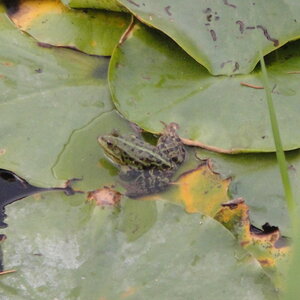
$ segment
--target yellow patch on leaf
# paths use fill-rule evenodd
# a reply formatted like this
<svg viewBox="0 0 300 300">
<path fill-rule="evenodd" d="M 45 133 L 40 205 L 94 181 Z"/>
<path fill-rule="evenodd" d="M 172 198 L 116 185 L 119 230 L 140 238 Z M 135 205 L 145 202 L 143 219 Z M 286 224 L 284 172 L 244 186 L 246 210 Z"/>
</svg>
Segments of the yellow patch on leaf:
<svg viewBox="0 0 300 300">
<path fill-rule="evenodd" d="M 251 224 L 249 217 L 249 208 L 241 197 L 227 202 L 223 204 L 221 209 L 215 217 L 216 220 L 220 222 L 235 235 L 241 246 L 247 250 L 251 255 L 255 257 L 268 274 L 271 275 L 277 286 L 281 285 L 282 279 L 280 278 L 281 274 L 277 267 L 282 263 L 285 265 L 290 251 L 289 240 L 281 235 L 278 227 L 271 226 L 267 223 L 263 224 L 262 229 L 257 228 Z"/>
<path fill-rule="evenodd" d="M 46 14 L 53 13 L 59 14 L 69 10 L 58 0 L 43 0 L 39 1 L 33 0 L 20 0 L 19 8 L 16 13 L 10 16 L 13 21 L 20 29 L 24 30 L 28 29 L 34 20 Z"/>
<path fill-rule="evenodd" d="M 176 190 L 178 201 L 184 205 L 187 212 L 192 213 L 200 212 L 213 218 L 220 208 L 222 203 L 229 200 L 227 193 L 231 178 L 222 179 L 220 175 L 211 170 L 209 161 L 206 162 L 195 169 L 181 175 L 177 182 L 173 183 L 178 186 Z"/>
</svg>

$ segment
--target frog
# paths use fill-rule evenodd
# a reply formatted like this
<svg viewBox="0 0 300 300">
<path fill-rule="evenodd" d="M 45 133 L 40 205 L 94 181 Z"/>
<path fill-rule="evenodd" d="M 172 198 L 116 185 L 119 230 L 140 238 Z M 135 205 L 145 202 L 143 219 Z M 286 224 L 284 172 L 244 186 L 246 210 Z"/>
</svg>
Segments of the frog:
<svg viewBox="0 0 300 300">
<path fill-rule="evenodd" d="M 173 175 L 185 159 L 186 153 L 183 143 L 177 133 L 179 127 L 177 123 L 172 122 L 168 125 L 166 124 L 163 132 L 159 138 L 155 146 L 148 143 L 138 136 L 132 134 L 125 136 L 120 135 L 115 131 L 109 135 L 103 135 L 98 138 L 99 143 L 107 157 L 120 169 L 119 178 L 124 182 L 127 189 L 127 196 L 135 198 L 136 196 L 149 194 L 160 191 L 166 188 L 169 184 Z"/>
</svg>

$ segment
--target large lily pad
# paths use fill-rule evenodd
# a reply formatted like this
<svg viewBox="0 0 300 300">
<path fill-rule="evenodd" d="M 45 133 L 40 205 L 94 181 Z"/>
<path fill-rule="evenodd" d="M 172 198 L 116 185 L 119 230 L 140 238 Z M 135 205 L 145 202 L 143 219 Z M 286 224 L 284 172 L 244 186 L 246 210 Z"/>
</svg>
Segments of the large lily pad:
<svg viewBox="0 0 300 300">
<path fill-rule="evenodd" d="M 120 209 L 104 209 L 80 203 L 80 199 L 66 199 L 56 194 L 56 197 L 44 196 L 39 200 L 31 198 L 12 205 L 9 212 L 10 227 L 5 231 L 9 239 L 3 243 L 6 267 L 18 272 L 1 277 L 1 298 L 6 299 L 88 299 L 92 300 L 101 299 L 180 299 L 184 297 L 190 299 L 277 299 L 276 293 L 260 266 L 237 245 L 232 235 L 219 223 L 209 218 L 202 218 L 199 214 L 188 215 L 179 207 L 161 202 L 155 204 L 156 217 L 148 221 L 149 228 L 137 238 L 133 239 L 124 230 L 124 224 L 128 227 L 133 225 L 132 232 L 144 224 L 144 220 L 129 219 L 130 214 L 138 209 L 140 213 L 149 209 L 150 202 L 141 202 L 134 200 L 123 201 Z M 37 212 L 33 219 L 32 210 Z"/>
<path fill-rule="evenodd" d="M 266 54 L 281 46 L 287 42 L 300 37 L 300 6 L 298 0 L 256 1 L 205 1 L 191 0 L 188 4 L 179 0 L 170 2 L 169 0 L 156 1 L 146 0 L 117 0 L 128 8 L 135 16 L 143 22 L 159 29 L 171 37 L 190 55 L 209 70 L 213 74 L 217 75 L 224 74 L 242 74 L 249 73 L 255 66 L 259 59 L 259 50 Z M 284 24 L 278 21 L 284 19 Z"/>
<path fill-rule="evenodd" d="M 57 46 L 64 46 L 73 47 L 89 54 L 109 56 L 127 27 L 130 21 L 130 15 L 112 12 L 95 10 L 75 10 L 67 8 L 58 0 L 36 1 L 24 0 L 19 3 L 17 8 L 10 15 L 15 24 L 22 30 L 27 32 L 41 42 Z"/>
<path fill-rule="evenodd" d="M 4 12 L 0 12 L 0 86 L 1 96 L 0 100 L 1 138 L 0 146 L 1 150 L 0 161 L 2 168 L 10 169 L 22 177 L 24 177 L 34 184 L 47 185 L 52 185 L 60 182 L 52 175 L 51 168 L 56 161 L 59 154 L 63 149 L 74 129 L 82 128 L 93 119 L 104 112 L 113 109 L 106 83 L 106 79 L 108 59 L 88 56 L 72 50 L 39 47 L 33 39 L 23 34 L 11 24 Z"/>
<path fill-rule="evenodd" d="M 174 42 L 155 30 L 138 23 L 128 32 L 126 40 L 116 48 L 111 61 L 109 79 L 114 101 L 119 111 L 127 118 L 147 130 L 154 132 L 162 131 L 162 125 L 160 121 L 168 122 L 177 122 L 181 127 L 180 133 L 187 143 L 204 147 L 217 151 L 230 153 L 243 152 L 267 152 L 275 150 L 265 97 L 265 92 L 262 88 L 261 73 L 259 69 L 249 75 L 243 75 L 232 77 L 213 77 L 202 67 L 178 47 Z M 276 55 L 267 57 L 270 82 L 281 134 L 285 151 L 300 147 L 300 132 L 298 128 L 300 123 L 299 86 L 299 75 L 294 72 L 300 69 L 299 42 L 295 42 L 277 50 Z"/>
</svg>

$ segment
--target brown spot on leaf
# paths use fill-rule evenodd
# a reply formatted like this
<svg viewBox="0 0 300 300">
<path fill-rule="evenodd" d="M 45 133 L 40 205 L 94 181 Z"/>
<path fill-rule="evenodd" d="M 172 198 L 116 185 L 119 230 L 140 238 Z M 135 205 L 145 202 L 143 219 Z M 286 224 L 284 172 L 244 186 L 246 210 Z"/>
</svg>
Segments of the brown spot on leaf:
<svg viewBox="0 0 300 300">
<path fill-rule="evenodd" d="M 208 22 L 211 22 L 212 16 L 210 13 L 209 16 L 208 14 L 206 18 Z"/>
<path fill-rule="evenodd" d="M 96 205 L 99 206 L 103 207 L 108 206 L 117 206 L 119 203 L 121 199 L 122 194 L 108 187 L 104 187 L 101 189 L 99 189 L 89 192 L 87 197 L 88 201 L 95 201 Z"/>
<path fill-rule="evenodd" d="M 258 25 L 255 27 L 262 30 L 264 35 L 267 39 L 268 40 L 273 42 L 273 44 L 275 47 L 279 45 L 279 40 L 271 37 L 269 33 L 268 34 L 268 30 L 265 27 L 261 25 Z"/>
<path fill-rule="evenodd" d="M 203 10 L 203 13 L 207 14 L 205 13 L 210 13 L 211 12 L 211 8 L 205 8 L 207 9 Z"/>
<path fill-rule="evenodd" d="M 229 3 L 228 0 L 223 0 L 224 4 L 233 8 L 236 8 L 236 5 L 232 4 Z"/>
<path fill-rule="evenodd" d="M 136 6 L 136 7 L 140 7 L 141 6 L 132 0 L 127 0 L 127 2 L 128 2 Z"/>
<path fill-rule="evenodd" d="M 170 11 L 171 6 L 169 5 L 170 6 L 166 6 L 164 9 L 169 16 L 173 15 L 172 14 Z"/>
<path fill-rule="evenodd" d="M 211 36 L 214 42 L 215 40 L 216 42 L 217 38 L 216 34 L 214 30 L 210 30 L 210 31 Z"/>
<path fill-rule="evenodd" d="M 235 23 L 239 25 L 239 30 L 241 33 L 242 35 L 244 31 L 244 23 L 240 20 L 236 21 Z"/>
</svg>

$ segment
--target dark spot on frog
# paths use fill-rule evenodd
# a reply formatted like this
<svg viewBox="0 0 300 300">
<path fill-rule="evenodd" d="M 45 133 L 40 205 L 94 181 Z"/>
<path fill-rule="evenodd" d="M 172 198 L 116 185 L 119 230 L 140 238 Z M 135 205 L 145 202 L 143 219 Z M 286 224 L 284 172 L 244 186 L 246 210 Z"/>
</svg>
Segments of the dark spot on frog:
<svg viewBox="0 0 300 300">
<path fill-rule="evenodd" d="M 106 79 L 107 77 L 108 64 L 106 63 L 104 63 L 102 64 L 93 71 L 93 77 L 99 79 Z"/>
<path fill-rule="evenodd" d="M 219 16 L 215 16 L 215 21 L 217 21 L 221 18 Z"/>
<path fill-rule="evenodd" d="M 223 0 L 224 4 L 230 7 L 235 8 L 236 8 L 236 5 L 232 4 L 229 3 L 228 0 Z"/>
<path fill-rule="evenodd" d="M 266 137 L 265 135 L 260 138 L 264 139 L 266 138 Z"/>
<path fill-rule="evenodd" d="M 70 187 L 71 180 L 65 188 L 56 187 L 52 188 L 47 188 L 37 187 L 30 184 L 24 179 L 20 177 L 14 173 L 8 170 L 0 169 L 0 228 L 4 228 L 8 225 L 3 221 L 6 217 L 5 210 L 5 206 L 29 196 L 41 192 L 58 190 L 63 191 L 65 194 L 70 195 L 74 194 L 76 192 Z"/>
<path fill-rule="evenodd" d="M 275 47 L 279 45 L 279 40 L 276 39 L 271 37 L 269 33 L 268 34 L 268 30 L 265 27 L 261 25 L 258 25 L 255 27 L 262 30 L 264 35 L 267 39 L 268 40 L 273 42 L 273 44 Z"/>
<path fill-rule="evenodd" d="M 171 6 L 169 5 L 170 6 L 166 6 L 164 9 L 169 16 L 173 15 L 172 14 L 170 11 Z"/>
<path fill-rule="evenodd" d="M 210 24 L 209 23 L 205 23 L 205 26 L 210 26 Z"/>
<path fill-rule="evenodd" d="M 255 29 L 255 26 L 247 26 L 246 28 L 247 30 L 251 30 Z"/>
<path fill-rule="evenodd" d="M 38 73 L 42 73 L 43 72 L 41 68 L 39 68 L 34 70 L 36 71 L 34 72 Z"/>
<path fill-rule="evenodd" d="M 210 31 L 211 36 L 214 42 L 215 40 L 216 42 L 217 38 L 216 34 L 214 30 L 210 30 Z"/>
<path fill-rule="evenodd" d="M 138 7 L 139 7 L 141 6 L 132 0 L 128 0 L 126 1 Z"/>
</svg>

